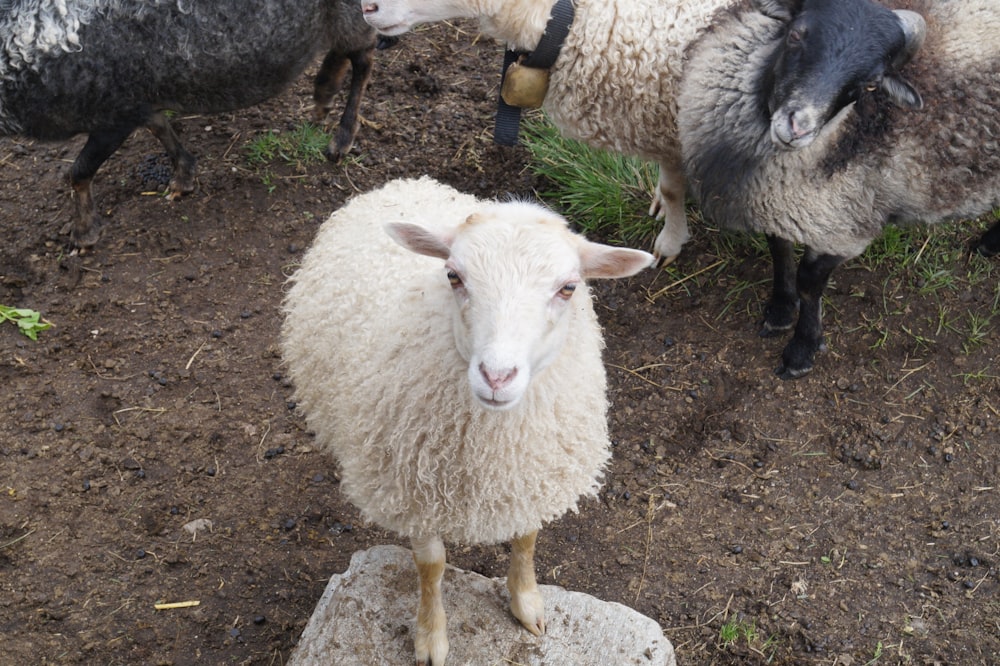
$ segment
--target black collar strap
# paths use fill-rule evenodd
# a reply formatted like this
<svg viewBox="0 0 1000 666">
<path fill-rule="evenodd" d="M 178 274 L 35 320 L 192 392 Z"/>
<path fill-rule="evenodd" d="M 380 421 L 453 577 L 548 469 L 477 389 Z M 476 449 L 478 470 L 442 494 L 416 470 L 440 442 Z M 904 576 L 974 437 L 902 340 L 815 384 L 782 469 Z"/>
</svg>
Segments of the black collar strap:
<svg viewBox="0 0 1000 666">
<path fill-rule="evenodd" d="M 573 0 L 558 0 L 552 10 L 544 32 L 535 50 L 527 55 L 521 62 L 525 65 L 539 69 L 549 69 L 554 65 L 574 17 Z M 508 105 L 498 93 L 498 108 L 495 123 L 494 142 L 501 145 L 512 146 L 517 144 L 521 108 Z M 501 83 L 501 87 L 509 65 L 518 60 L 524 53 L 507 49 L 505 53 Z"/>
</svg>

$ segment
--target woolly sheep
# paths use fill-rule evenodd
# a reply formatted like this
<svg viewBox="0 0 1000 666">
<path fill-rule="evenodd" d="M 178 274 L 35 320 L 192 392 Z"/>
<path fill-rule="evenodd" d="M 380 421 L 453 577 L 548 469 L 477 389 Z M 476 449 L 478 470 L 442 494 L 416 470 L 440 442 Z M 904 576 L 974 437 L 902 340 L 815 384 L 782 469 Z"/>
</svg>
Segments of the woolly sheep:
<svg viewBox="0 0 1000 666">
<path fill-rule="evenodd" d="M 690 183 L 705 215 L 724 225 L 767 233 L 774 262 L 774 284 L 761 335 L 770 335 L 796 326 L 776 372 L 786 379 L 809 373 L 823 341 L 821 299 L 833 269 L 863 252 L 886 224 L 911 221 L 932 222 L 973 218 L 1000 206 L 1000 73 L 1000 7 L 995 0 L 913 0 L 905 4 L 914 11 L 893 11 L 866 0 L 760 0 L 739 2 L 717 20 L 717 28 L 692 46 L 679 97 L 679 126 Z M 999 222 L 981 237 L 978 252 L 988 256 L 1000 251 Z M 807 246 L 796 274 L 794 242 Z"/>
<path fill-rule="evenodd" d="M 609 454 L 602 336 L 584 279 L 630 276 L 652 262 L 651 254 L 593 243 L 568 231 L 564 219 L 535 203 L 482 201 L 427 178 L 391 182 L 382 189 L 354 198 L 323 225 L 295 275 L 285 303 L 282 348 L 297 397 L 318 443 L 340 462 L 343 492 L 368 520 L 411 539 L 420 582 L 415 649 L 417 663 L 443 664 L 448 648 L 440 587 L 445 561 L 444 540 L 473 544 L 513 540 L 508 584 L 512 612 L 532 634 L 545 631 L 543 604 L 534 576 L 533 555 L 536 533 L 543 524 L 576 507 L 579 496 L 595 494 Z"/>
<path fill-rule="evenodd" d="M 654 243 L 654 252 L 663 262 L 674 260 L 689 237 L 684 207 L 686 187 L 676 126 L 677 110 L 675 98 L 682 72 L 684 48 L 709 26 L 714 11 L 730 0 L 574 0 L 575 16 L 552 72 L 543 108 L 562 134 L 600 148 L 637 156 L 659 163 L 659 178 L 650 213 L 664 219 L 664 226 Z M 416 24 L 458 18 L 477 18 L 484 33 L 508 44 L 514 50 L 531 51 L 537 46 L 556 0 L 362 0 L 366 20 L 384 34 L 401 34 Z"/>
<path fill-rule="evenodd" d="M 0 13 L 0 135 L 20 135 L 43 140 L 62 140 L 87 132 L 87 142 L 70 169 L 70 181 L 78 200 L 72 240 L 82 246 L 94 245 L 99 238 L 99 221 L 91 194 L 91 180 L 99 168 L 139 126 L 145 126 L 161 141 L 171 160 L 174 172 L 169 187 L 171 199 L 193 190 L 195 158 L 183 148 L 163 111 L 213 113 L 249 107 L 282 92 L 324 48 L 328 51 L 315 82 L 316 117 L 321 120 L 344 79 L 349 60 L 352 70 L 351 91 L 336 135 L 327 149 L 328 158 L 337 159 L 349 150 L 358 128 L 358 104 L 369 79 L 376 34 L 362 19 L 357 0 L 6 0 Z"/>
</svg>

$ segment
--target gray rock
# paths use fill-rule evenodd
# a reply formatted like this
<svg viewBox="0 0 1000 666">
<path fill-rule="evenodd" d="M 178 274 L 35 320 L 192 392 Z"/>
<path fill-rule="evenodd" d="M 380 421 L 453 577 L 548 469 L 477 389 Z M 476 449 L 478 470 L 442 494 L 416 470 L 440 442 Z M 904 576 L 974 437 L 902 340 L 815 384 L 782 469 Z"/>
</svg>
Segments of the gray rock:
<svg viewBox="0 0 1000 666">
<path fill-rule="evenodd" d="M 546 634 L 534 638 L 510 613 L 504 579 L 491 579 L 448 566 L 441 588 L 448 620 L 449 666 L 517 664 L 527 666 L 585 666 L 589 664 L 605 666 L 676 666 L 673 647 L 656 622 L 621 604 L 600 601 L 592 596 L 549 585 L 540 586 L 546 605 Z M 332 577 L 290 659 L 289 666 L 368 666 L 413 664 L 413 635 L 417 602 L 417 575 L 410 550 L 396 546 L 379 546 L 354 554 L 347 572 Z"/>
</svg>

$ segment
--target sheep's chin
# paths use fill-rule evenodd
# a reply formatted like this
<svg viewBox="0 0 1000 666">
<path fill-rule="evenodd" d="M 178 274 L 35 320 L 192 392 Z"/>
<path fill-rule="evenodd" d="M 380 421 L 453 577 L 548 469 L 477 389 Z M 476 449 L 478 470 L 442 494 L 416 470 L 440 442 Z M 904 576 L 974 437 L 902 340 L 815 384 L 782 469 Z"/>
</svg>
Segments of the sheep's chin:
<svg viewBox="0 0 1000 666">
<path fill-rule="evenodd" d="M 497 400 L 492 397 L 486 397 L 482 396 L 477 393 L 474 393 L 475 398 L 480 405 L 489 410 L 496 411 L 506 411 L 511 409 L 520 403 L 521 395 L 506 401 Z"/>
<path fill-rule="evenodd" d="M 398 36 L 408 32 L 412 29 L 412 26 L 408 24 L 399 24 L 383 28 L 377 28 L 377 31 L 384 36 Z"/>
<path fill-rule="evenodd" d="M 397 36 L 405 33 L 411 30 L 413 26 L 410 22 L 403 21 L 392 24 L 387 24 L 383 25 L 379 16 L 371 17 L 365 16 L 365 20 L 381 34 L 387 36 Z"/>
</svg>

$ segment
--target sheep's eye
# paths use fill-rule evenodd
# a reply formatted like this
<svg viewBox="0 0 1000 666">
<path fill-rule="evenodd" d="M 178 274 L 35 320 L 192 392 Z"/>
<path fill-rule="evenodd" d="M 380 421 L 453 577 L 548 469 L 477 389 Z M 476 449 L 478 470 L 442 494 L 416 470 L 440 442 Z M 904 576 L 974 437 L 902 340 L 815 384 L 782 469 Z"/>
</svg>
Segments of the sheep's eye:
<svg viewBox="0 0 1000 666">
<path fill-rule="evenodd" d="M 559 298 L 566 300 L 570 299 L 578 286 L 574 283 L 567 283 L 559 290 L 557 294 Z"/>
<path fill-rule="evenodd" d="M 463 285 L 462 281 L 458 274 L 453 270 L 448 270 L 447 275 L 448 279 L 450 283 L 453 288 L 458 288 Z"/>
<path fill-rule="evenodd" d="M 876 83 L 872 82 L 869 83 L 865 85 L 865 90 L 870 93 L 875 91 L 878 87 Z"/>
</svg>

